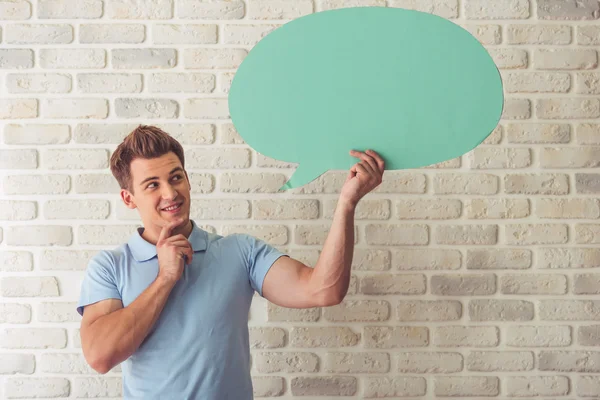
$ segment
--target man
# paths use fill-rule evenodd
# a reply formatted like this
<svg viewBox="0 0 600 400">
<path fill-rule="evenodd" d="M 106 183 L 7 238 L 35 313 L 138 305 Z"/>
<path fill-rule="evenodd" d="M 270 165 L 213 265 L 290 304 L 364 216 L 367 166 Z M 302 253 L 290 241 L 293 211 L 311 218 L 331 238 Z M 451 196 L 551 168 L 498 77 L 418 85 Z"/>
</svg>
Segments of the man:
<svg viewBox="0 0 600 400">
<path fill-rule="evenodd" d="M 121 188 L 120 195 L 126 207 L 138 210 L 143 224 L 126 243 L 112 250 L 103 250 L 93 257 L 87 268 L 77 309 L 82 318 L 80 331 L 84 356 L 93 369 L 103 374 L 122 362 L 124 399 L 167 399 L 242 400 L 253 398 L 249 363 L 248 313 L 254 291 L 277 305 L 293 308 L 325 307 L 341 303 L 348 289 L 354 240 L 353 218 L 356 206 L 361 198 L 381 183 L 385 163 L 375 152 L 350 152 L 362 161 L 352 167 L 342 188 L 330 231 L 319 259 L 314 269 L 285 255 L 266 243 L 249 235 L 237 234 L 224 237 L 204 231 L 189 219 L 191 187 L 185 167 L 183 148 L 175 139 L 156 127 L 140 125 L 124 139 L 111 157 L 110 167 Z"/>
</svg>

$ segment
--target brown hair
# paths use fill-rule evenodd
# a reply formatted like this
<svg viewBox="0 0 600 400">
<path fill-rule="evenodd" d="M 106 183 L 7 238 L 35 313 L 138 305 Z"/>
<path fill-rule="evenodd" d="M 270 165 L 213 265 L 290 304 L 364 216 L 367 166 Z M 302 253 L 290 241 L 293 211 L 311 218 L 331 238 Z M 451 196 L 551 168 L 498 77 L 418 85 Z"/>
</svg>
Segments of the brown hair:
<svg viewBox="0 0 600 400">
<path fill-rule="evenodd" d="M 140 158 L 149 159 L 159 157 L 169 152 L 175 153 L 179 159 L 183 168 L 185 168 L 183 148 L 179 142 L 158 127 L 146 125 L 140 125 L 129 134 L 116 149 L 112 155 L 110 161 L 110 169 L 122 189 L 126 189 L 133 193 L 133 185 L 130 167 L 131 162 L 135 159 Z"/>
</svg>

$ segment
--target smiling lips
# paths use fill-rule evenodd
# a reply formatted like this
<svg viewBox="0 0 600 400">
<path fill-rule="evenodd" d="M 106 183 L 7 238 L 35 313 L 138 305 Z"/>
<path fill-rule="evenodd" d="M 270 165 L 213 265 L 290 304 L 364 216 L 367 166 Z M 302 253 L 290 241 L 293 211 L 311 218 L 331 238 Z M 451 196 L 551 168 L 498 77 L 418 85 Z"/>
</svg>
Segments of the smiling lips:
<svg viewBox="0 0 600 400">
<path fill-rule="evenodd" d="M 183 203 L 177 203 L 161 209 L 162 211 L 172 213 L 178 212 L 180 210 Z"/>
</svg>

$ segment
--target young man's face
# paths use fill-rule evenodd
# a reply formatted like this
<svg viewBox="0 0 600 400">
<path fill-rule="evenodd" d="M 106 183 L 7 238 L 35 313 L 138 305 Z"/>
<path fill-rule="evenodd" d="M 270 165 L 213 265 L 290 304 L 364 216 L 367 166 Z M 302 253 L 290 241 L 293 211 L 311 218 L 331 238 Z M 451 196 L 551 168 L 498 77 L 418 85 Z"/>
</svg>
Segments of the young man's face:
<svg viewBox="0 0 600 400">
<path fill-rule="evenodd" d="M 132 177 L 132 192 L 121 190 L 121 195 L 126 205 L 130 208 L 137 208 L 145 226 L 155 224 L 157 220 L 167 222 L 183 217 L 187 223 L 190 211 L 190 184 L 186 173 L 183 169 L 180 160 L 172 151 L 157 158 L 151 159 L 138 158 L 131 162 L 130 169 Z"/>
</svg>

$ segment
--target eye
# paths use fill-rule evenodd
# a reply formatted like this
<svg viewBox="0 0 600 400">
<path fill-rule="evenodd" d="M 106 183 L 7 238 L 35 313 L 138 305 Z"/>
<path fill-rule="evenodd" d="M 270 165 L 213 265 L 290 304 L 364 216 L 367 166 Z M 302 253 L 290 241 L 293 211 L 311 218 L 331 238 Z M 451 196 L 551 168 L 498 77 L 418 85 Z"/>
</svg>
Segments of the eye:
<svg viewBox="0 0 600 400">
<path fill-rule="evenodd" d="M 178 174 L 179 175 L 175 175 L 173 178 L 173 179 L 177 178 L 177 180 L 178 180 L 182 179 L 182 175 Z"/>
<path fill-rule="evenodd" d="M 147 190 L 148 188 L 152 188 L 154 187 L 150 186 L 156 184 L 156 182 L 152 182 L 147 186 Z"/>
</svg>

